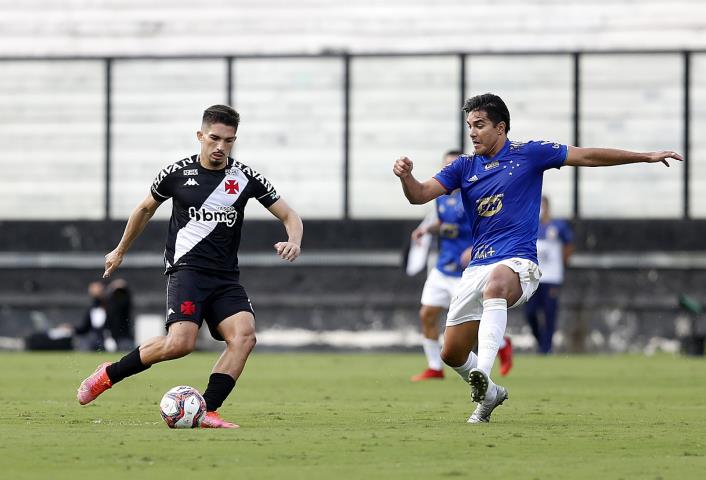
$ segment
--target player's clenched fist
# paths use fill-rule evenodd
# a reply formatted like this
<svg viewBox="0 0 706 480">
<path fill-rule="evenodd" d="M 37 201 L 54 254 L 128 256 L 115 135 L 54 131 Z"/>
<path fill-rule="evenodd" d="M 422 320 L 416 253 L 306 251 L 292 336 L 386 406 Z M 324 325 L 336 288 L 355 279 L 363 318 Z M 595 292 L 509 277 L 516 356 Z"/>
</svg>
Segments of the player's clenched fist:
<svg viewBox="0 0 706 480">
<path fill-rule="evenodd" d="M 401 178 L 408 176 L 411 172 L 413 168 L 413 162 L 409 158 L 405 157 L 400 157 L 395 163 L 393 167 L 393 171 L 395 175 Z"/>
</svg>

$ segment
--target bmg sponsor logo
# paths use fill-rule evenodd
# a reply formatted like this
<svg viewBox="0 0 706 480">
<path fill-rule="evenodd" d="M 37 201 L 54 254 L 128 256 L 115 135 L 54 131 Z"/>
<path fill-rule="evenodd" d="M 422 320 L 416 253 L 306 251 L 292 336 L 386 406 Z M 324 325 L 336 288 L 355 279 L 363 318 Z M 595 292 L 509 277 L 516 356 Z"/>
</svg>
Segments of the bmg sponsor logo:
<svg viewBox="0 0 706 480">
<path fill-rule="evenodd" d="M 238 218 L 238 214 L 234 207 L 230 206 L 226 207 L 222 207 L 218 210 L 214 211 L 210 211 L 203 208 L 197 210 L 194 206 L 189 208 L 189 216 L 191 220 L 202 222 L 212 222 L 225 223 L 230 227 L 234 226 Z"/>
</svg>

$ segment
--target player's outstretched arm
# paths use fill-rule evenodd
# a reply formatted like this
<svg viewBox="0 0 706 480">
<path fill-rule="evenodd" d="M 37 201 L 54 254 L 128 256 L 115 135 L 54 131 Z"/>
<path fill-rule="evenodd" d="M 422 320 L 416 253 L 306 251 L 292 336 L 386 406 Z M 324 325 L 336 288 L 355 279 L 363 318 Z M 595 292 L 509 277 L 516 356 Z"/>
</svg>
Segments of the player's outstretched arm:
<svg viewBox="0 0 706 480">
<path fill-rule="evenodd" d="M 129 218 L 123 235 L 117 247 L 112 251 L 105 255 L 105 270 L 102 278 L 108 278 L 113 271 L 117 269 L 122 262 L 124 256 L 134 240 L 138 237 L 161 203 L 156 201 L 150 193 L 133 211 Z"/>
<path fill-rule="evenodd" d="M 303 224 L 299 215 L 281 198 L 267 209 L 283 223 L 288 235 L 288 240 L 285 242 L 279 242 L 274 245 L 275 250 L 281 258 L 291 262 L 295 260 L 300 254 L 301 250 L 301 243 L 303 235 Z"/>
<path fill-rule="evenodd" d="M 442 195 L 447 193 L 444 187 L 438 181 L 431 179 L 424 182 L 420 182 L 412 175 L 413 163 L 408 157 L 401 157 L 395 163 L 393 167 L 393 173 L 400 178 L 405 196 L 411 204 L 424 204 Z"/>
<path fill-rule="evenodd" d="M 646 152 L 642 153 L 616 149 L 604 148 L 583 148 L 570 146 L 568 150 L 568 154 L 566 165 L 573 166 L 586 166 L 590 167 L 619 165 L 635 163 L 655 163 L 660 162 L 669 167 L 668 159 L 682 161 L 683 159 L 680 155 L 672 151 Z"/>
</svg>

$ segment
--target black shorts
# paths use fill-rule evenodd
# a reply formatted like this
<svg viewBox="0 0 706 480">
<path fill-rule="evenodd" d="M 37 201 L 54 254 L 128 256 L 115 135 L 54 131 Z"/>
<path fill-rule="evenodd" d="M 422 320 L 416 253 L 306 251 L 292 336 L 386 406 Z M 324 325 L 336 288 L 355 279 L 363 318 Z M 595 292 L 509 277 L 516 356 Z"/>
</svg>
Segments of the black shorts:
<svg viewBox="0 0 706 480">
<path fill-rule="evenodd" d="M 167 281 L 167 311 L 166 322 L 167 330 L 172 323 L 180 321 L 188 321 L 193 322 L 200 326 L 205 319 L 213 339 L 224 340 L 217 330 L 218 323 L 235 314 L 244 311 L 254 314 L 253 308 L 245 290 L 232 275 L 183 269 L 169 274 Z"/>
</svg>

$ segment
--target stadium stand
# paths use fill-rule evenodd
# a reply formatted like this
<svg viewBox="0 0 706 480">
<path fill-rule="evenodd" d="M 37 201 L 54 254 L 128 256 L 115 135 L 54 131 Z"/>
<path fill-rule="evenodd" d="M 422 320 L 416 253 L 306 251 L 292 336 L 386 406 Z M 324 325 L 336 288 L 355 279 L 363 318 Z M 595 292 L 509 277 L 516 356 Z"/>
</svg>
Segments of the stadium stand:
<svg viewBox="0 0 706 480">
<path fill-rule="evenodd" d="M 542 138 L 572 143 L 574 51 L 592 51 L 580 57 L 580 144 L 645 149 L 668 147 L 683 151 L 685 48 L 690 49 L 690 166 L 686 209 L 683 165 L 665 169 L 649 166 L 581 171 L 578 210 L 573 203 L 573 172 L 548 172 L 545 187 L 556 215 L 575 218 L 578 250 L 563 293 L 561 341 L 563 350 L 647 348 L 654 339 L 677 339 L 678 295 L 687 293 L 705 303 L 703 240 L 706 229 L 706 141 L 698 133 L 706 127 L 706 54 L 701 22 L 706 6 L 698 0 L 635 2 L 604 0 L 600 11 L 583 1 L 475 2 L 471 11 L 463 0 L 363 2 L 340 6 L 323 0 L 239 2 L 212 2 L 202 8 L 203 20 L 188 16 L 194 2 L 175 0 L 167 11 L 138 0 L 76 1 L 60 5 L 48 0 L 0 1 L 0 136 L 4 182 L 0 197 L 0 336 L 23 336 L 31 330 L 39 314 L 53 322 L 74 321 L 83 305 L 85 284 L 100 275 L 103 254 L 118 240 L 126 217 L 161 167 L 195 152 L 195 119 L 205 106 L 230 100 L 243 116 L 235 155 L 268 177 L 307 220 L 303 256 L 295 266 L 272 265 L 269 248 L 278 238 L 278 227 L 258 205 L 248 209 L 242 258 L 244 279 L 257 309 L 260 332 L 278 329 L 416 331 L 416 308 L 423 278 L 405 278 L 399 266 L 400 251 L 423 209 L 406 204 L 390 171 L 393 158 L 405 153 L 414 159 L 420 177 L 434 173 L 441 152 L 458 145 L 461 136 L 459 78 L 463 70 L 466 93 L 492 90 L 505 97 L 513 116 L 512 139 Z M 121 272 L 135 288 L 137 310 L 150 315 L 162 314 L 164 286 L 159 267 L 165 226 L 159 223 L 150 226 Z M 349 218 L 344 217 L 345 60 L 350 59 Z M 106 79 L 111 78 L 111 164 L 106 173 L 105 153 Z M 498 46 L 483 42 L 499 28 L 511 31 Z M 527 333 L 520 317 L 510 318 L 510 333 Z M 670 50 L 661 54 L 618 53 L 614 50 Z M 210 20 L 215 14 L 227 29 L 215 34 Z M 43 10 L 42 23 L 26 21 L 35 9 Z M 289 58 L 261 57 L 272 53 L 314 55 Z M 106 220 L 106 175 L 110 176 L 109 216 Z M 165 55 L 205 55 L 209 58 L 156 58 Z M 354 56 L 383 51 L 407 56 Z M 48 60 L 26 58 L 54 55 L 79 58 Z M 169 216 L 167 205 L 157 213 L 161 222 Z M 408 335 L 394 339 L 397 345 L 416 339 Z M 547 31 L 544 17 L 556 18 Z M 459 63 L 459 52 L 473 53 Z"/>
</svg>

